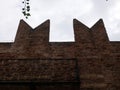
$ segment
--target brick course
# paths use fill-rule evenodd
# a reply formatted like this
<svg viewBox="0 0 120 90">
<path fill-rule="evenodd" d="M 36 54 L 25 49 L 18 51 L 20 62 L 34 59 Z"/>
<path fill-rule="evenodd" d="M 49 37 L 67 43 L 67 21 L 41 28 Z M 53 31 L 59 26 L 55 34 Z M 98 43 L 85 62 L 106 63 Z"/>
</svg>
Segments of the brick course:
<svg viewBox="0 0 120 90">
<path fill-rule="evenodd" d="M 73 23 L 75 38 L 75 42 L 49 42 L 50 20 L 48 20 L 43 23 L 34 29 L 29 26 L 25 21 L 21 20 L 18 29 L 14 43 L 0 43 L 0 86 L 1 90 L 16 90 L 16 88 L 22 88 L 22 90 L 29 90 L 33 88 L 32 90 L 60 90 L 58 89 L 66 90 L 64 89 L 70 90 L 74 90 L 72 89 L 79 90 L 119 90 L 120 86 L 120 76 L 119 78 L 120 72 L 120 42 L 110 41 L 107 35 L 104 25 L 103 21 L 101 18 L 93 27 L 89 28 L 82 23 L 76 19 L 75 20 L 74 18 Z M 23 85 L 19 87 L 19 83 L 23 83 Z M 18 84 L 14 84 L 13 82 L 18 82 Z M 33 87 L 30 87 L 32 82 Z M 13 85 L 10 84 L 13 83 Z"/>
</svg>

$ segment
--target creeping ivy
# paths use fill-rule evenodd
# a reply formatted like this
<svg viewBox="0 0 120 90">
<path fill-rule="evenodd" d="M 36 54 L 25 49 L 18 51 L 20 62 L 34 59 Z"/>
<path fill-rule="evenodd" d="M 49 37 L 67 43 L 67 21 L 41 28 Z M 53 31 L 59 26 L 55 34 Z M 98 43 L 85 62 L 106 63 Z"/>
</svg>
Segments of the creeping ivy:
<svg viewBox="0 0 120 90">
<path fill-rule="evenodd" d="M 30 11 L 30 3 L 29 5 L 30 0 L 25 0 L 21 2 L 24 4 L 24 5 L 22 9 L 22 12 L 26 19 L 28 19 L 29 16 L 31 16 Z"/>
</svg>

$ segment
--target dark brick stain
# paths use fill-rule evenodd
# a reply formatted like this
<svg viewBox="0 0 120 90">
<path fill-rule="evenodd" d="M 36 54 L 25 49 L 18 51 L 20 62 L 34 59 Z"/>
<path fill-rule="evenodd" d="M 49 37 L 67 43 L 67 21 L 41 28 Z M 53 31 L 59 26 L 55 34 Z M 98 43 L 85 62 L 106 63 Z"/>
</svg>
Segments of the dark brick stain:
<svg viewBox="0 0 120 90">
<path fill-rule="evenodd" d="M 105 27 L 102 19 L 99 20 L 93 27 L 89 28 L 76 19 L 75 20 L 74 18 L 73 23 L 75 38 L 75 42 L 49 42 L 50 22 L 50 20 L 48 20 L 43 23 L 34 29 L 30 27 L 27 23 L 22 20 L 20 22 L 16 36 L 15 42 L 13 43 L 0 43 L 0 90 L 67 90 L 119 90 L 120 88 L 120 42 L 110 41 L 107 35 Z"/>
</svg>

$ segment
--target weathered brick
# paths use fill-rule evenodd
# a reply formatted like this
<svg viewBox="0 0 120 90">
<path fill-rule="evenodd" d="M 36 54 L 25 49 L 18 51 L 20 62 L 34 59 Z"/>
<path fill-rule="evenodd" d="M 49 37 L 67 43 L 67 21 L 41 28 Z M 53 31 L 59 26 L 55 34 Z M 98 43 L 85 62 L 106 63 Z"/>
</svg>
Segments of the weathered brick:
<svg viewBox="0 0 120 90">
<path fill-rule="evenodd" d="M 9 90 L 9 87 L 11 88 L 10 90 L 15 90 L 20 88 L 23 90 L 30 90 L 30 88 L 38 90 L 66 90 L 64 89 L 71 90 L 80 90 L 78 89 L 85 90 L 119 90 L 120 84 L 120 76 L 119 78 L 120 72 L 120 42 L 110 41 L 107 35 L 102 19 L 99 20 L 93 27 L 89 28 L 76 19 L 75 20 L 74 18 L 73 23 L 75 38 L 75 42 L 49 42 L 50 23 L 50 19 L 41 24 L 37 27 L 34 29 L 29 26 L 25 21 L 21 20 L 18 29 L 14 43 L 0 43 L 0 89 L 7 90 L 5 89 Z M 14 84 L 15 81 L 18 84 Z M 13 83 L 12 85 L 10 84 Z M 20 84 L 21 86 L 18 85 Z"/>
</svg>

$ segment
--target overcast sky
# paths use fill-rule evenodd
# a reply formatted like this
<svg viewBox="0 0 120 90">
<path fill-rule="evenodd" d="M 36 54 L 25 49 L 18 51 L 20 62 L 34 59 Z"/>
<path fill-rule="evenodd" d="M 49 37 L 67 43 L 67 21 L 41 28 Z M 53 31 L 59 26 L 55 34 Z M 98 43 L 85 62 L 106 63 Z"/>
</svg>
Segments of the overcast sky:
<svg viewBox="0 0 120 90">
<path fill-rule="evenodd" d="M 30 0 L 31 8 L 31 15 L 32 15 L 27 21 L 24 17 L 21 12 L 22 4 L 22 0 L 1 0 L 0 5 L 0 12 L 1 10 L 0 19 L 0 42 L 13 42 L 15 37 L 20 19 L 24 19 L 28 24 L 34 28 L 39 25 L 46 20 L 49 19 L 51 20 L 50 35 L 50 41 L 74 41 L 73 34 L 73 18 L 75 18 L 77 19 L 89 27 L 93 26 L 100 18 L 103 18 L 107 32 L 109 36 L 109 39 L 113 41 L 120 41 L 120 0 L 108 0 L 106 3 L 106 0 Z"/>
</svg>

